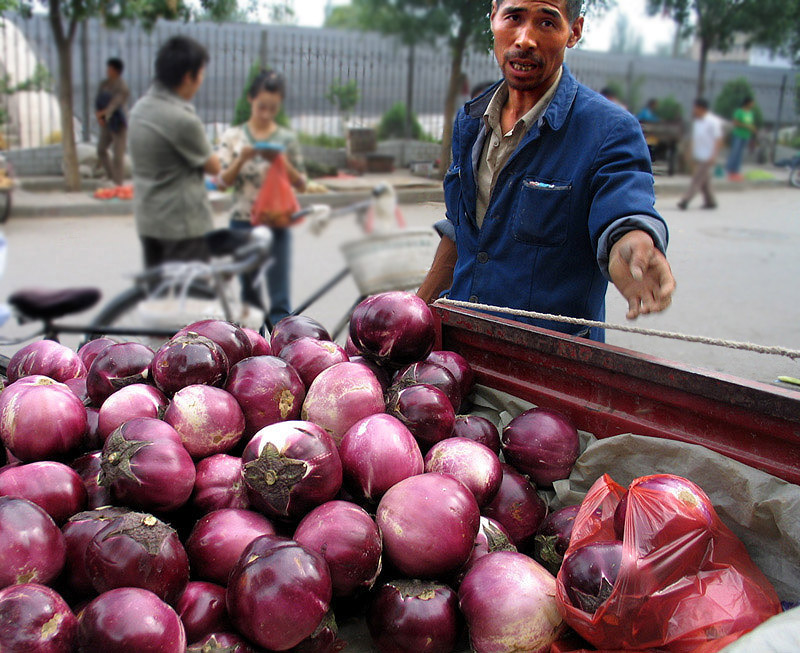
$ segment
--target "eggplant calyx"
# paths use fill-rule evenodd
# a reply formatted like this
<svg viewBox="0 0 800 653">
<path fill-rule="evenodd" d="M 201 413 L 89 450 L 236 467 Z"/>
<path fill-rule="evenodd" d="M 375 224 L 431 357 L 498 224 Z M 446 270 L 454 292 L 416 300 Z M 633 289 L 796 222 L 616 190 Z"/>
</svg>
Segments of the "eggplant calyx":
<svg viewBox="0 0 800 653">
<path fill-rule="evenodd" d="M 308 475 L 308 465 L 305 461 L 293 459 L 283 455 L 273 443 L 267 443 L 258 458 L 244 465 L 243 476 L 247 486 L 261 496 L 268 505 L 282 515 L 288 516 L 292 488 Z"/>
<path fill-rule="evenodd" d="M 139 483 L 138 479 L 131 469 L 132 458 L 143 448 L 153 443 L 146 441 L 126 440 L 122 434 L 122 426 L 110 435 L 104 447 L 101 463 L 101 471 L 99 484 L 104 487 L 108 487 L 115 481 L 119 479 L 125 479 Z"/>
<path fill-rule="evenodd" d="M 113 521 L 96 536 L 103 542 L 113 537 L 127 537 L 135 541 L 146 550 L 147 554 L 154 557 L 159 554 L 165 540 L 173 535 L 177 538 L 176 532 L 169 526 L 152 515 L 145 513 L 130 512 Z"/>
</svg>

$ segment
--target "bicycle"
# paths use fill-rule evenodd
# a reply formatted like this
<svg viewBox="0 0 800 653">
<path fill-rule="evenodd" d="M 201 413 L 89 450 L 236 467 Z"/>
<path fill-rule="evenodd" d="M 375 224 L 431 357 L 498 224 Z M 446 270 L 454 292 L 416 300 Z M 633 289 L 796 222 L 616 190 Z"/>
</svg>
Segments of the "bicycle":
<svg viewBox="0 0 800 653">
<path fill-rule="evenodd" d="M 265 295 L 264 273 L 270 262 L 271 231 L 258 227 L 248 231 L 224 229 L 212 232 L 206 238 L 214 257 L 227 257 L 210 262 L 172 263 L 137 274 L 132 286 L 110 300 L 90 324 L 72 325 L 59 322 L 62 318 L 88 310 L 100 302 L 100 291 L 95 288 L 77 288 L 48 291 L 28 289 L 16 292 L 8 299 L 20 323 L 39 322 L 43 325 L 34 332 L 14 340 L 0 340 L 2 346 L 16 345 L 38 337 L 57 341 L 62 334 L 77 334 L 88 340 L 103 336 L 125 336 L 163 340 L 170 337 L 187 323 L 209 317 L 242 323 L 240 308 L 232 291 L 232 280 L 240 275 L 257 272 L 262 299 Z M 353 309 L 365 296 L 386 290 L 407 290 L 419 285 L 432 258 L 438 239 L 432 230 L 419 231 L 410 230 L 392 234 L 379 234 L 348 244 L 347 265 L 300 304 L 293 314 L 299 316 L 350 275 L 354 276 L 360 291 L 358 299 L 341 318 L 331 333 L 336 339 L 348 324 Z M 335 210 L 326 205 L 314 205 L 295 214 L 292 221 L 310 218 L 313 230 L 320 233 L 331 220 L 354 214 L 364 231 L 369 231 L 373 210 L 378 214 L 381 201 L 394 198 L 391 186 L 381 185 L 374 189 L 369 199 Z M 382 257 L 390 263 L 389 270 L 375 265 L 375 255 L 388 246 L 390 255 Z M 272 326 L 260 315 L 255 326 L 266 332 Z M 7 361 L 0 359 L 0 372 L 4 372 Z M 203 311 L 189 304 L 193 302 L 203 304 Z M 417 267 L 409 274 L 409 259 Z M 408 253 L 415 248 L 417 256 L 409 258 Z"/>
</svg>

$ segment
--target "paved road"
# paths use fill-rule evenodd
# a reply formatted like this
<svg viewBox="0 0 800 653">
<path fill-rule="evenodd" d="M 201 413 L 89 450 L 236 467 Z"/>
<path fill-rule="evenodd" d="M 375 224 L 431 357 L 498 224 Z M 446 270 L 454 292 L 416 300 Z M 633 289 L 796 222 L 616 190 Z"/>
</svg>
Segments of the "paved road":
<svg viewBox="0 0 800 653">
<path fill-rule="evenodd" d="M 698 210 L 678 211 L 671 196 L 659 201 L 658 207 L 672 227 L 670 257 L 680 286 L 673 306 L 666 314 L 639 320 L 642 326 L 800 349 L 800 191 L 780 188 L 720 194 L 720 209 L 714 212 Z M 10 246 L 8 267 L 0 285 L 0 297 L 22 286 L 98 285 L 108 299 L 128 285 L 126 276 L 139 269 L 140 251 L 131 217 L 13 219 L 4 227 Z M 800 362 L 646 337 L 611 333 L 608 338 L 610 343 L 672 359 L 771 383 L 779 373 L 800 377 Z M 298 301 L 344 266 L 338 248 L 341 243 L 359 236 L 355 225 L 342 220 L 317 239 L 304 226 L 296 229 L 296 255 L 293 266 L 294 296 Z M 356 297 L 355 285 L 349 279 L 307 313 L 331 327 Z M 411 226 L 427 226 L 444 213 L 440 203 L 403 207 Z M 609 290 L 609 320 L 624 323 L 625 305 L 614 289 Z M 3 334 L 24 332 L 25 328 L 10 324 L 3 327 Z"/>
</svg>

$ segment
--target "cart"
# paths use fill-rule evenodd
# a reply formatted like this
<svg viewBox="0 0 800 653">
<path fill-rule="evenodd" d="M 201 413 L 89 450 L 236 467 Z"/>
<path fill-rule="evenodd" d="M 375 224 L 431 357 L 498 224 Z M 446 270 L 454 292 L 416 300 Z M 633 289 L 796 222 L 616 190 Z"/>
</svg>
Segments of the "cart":
<svg viewBox="0 0 800 653">
<path fill-rule="evenodd" d="M 600 439 L 630 433 L 697 444 L 795 484 L 800 484 L 800 393 L 660 359 L 648 355 L 458 308 L 433 306 L 440 333 L 436 347 L 457 352 L 467 359 L 475 373 L 477 383 L 537 405 L 557 410 L 567 415 L 580 430 L 587 431 Z M 363 619 L 353 616 L 342 621 L 341 637 L 348 642 L 347 652 L 368 653 L 373 651 Z M 582 650 L 581 643 L 563 640 L 558 651 Z"/>
<path fill-rule="evenodd" d="M 795 484 L 800 484 L 800 391 L 779 388 L 665 360 L 613 346 L 590 341 L 462 309 L 434 307 L 441 327 L 441 347 L 461 353 L 473 366 L 478 383 L 505 392 L 535 404 L 563 412 L 581 429 L 594 434 L 599 440 L 627 432 L 697 444 Z"/>
</svg>

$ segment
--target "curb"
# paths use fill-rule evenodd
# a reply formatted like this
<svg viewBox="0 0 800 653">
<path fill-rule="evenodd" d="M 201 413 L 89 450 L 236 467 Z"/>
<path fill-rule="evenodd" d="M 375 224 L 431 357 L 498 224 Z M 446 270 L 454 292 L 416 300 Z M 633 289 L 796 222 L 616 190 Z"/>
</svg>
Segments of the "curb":
<svg viewBox="0 0 800 653">
<path fill-rule="evenodd" d="M 78 201 L 59 204 L 40 204 L 26 197 L 26 201 L 15 201 L 10 218 L 67 217 L 73 218 L 88 217 L 125 217 L 133 215 L 133 202 L 121 200 L 96 200 L 89 196 Z M 312 204 L 326 204 L 336 209 L 368 199 L 371 193 L 367 190 L 356 192 L 337 192 L 311 195 L 305 194 L 298 197 L 300 204 L 304 208 Z M 398 203 L 404 205 L 434 202 L 444 202 L 443 188 L 438 187 L 403 188 L 397 191 Z M 719 180 L 714 185 L 716 192 L 739 192 L 769 188 L 779 188 L 785 186 L 785 181 L 776 180 L 736 183 L 725 180 Z M 657 177 L 655 185 L 655 193 L 658 198 L 677 197 L 683 194 L 688 187 L 688 179 L 684 184 L 671 181 L 659 184 Z M 231 208 L 231 198 L 227 196 L 218 196 L 211 199 L 212 210 L 216 213 L 226 213 Z"/>
<path fill-rule="evenodd" d="M 133 215 L 133 202 L 115 199 L 104 201 L 89 197 L 78 202 L 55 205 L 44 205 L 33 202 L 14 202 L 11 218 L 96 217 L 124 217 Z M 334 208 L 341 208 L 367 199 L 371 196 L 369 191 L 358 192 L 313 194 L 299 195 L 298 200 L 303 208 L 313 204 L 326 204 Z M 443 188 L 428 188 L 405 189 L 397 191 L 398 202 L 403 205 L 444 201 Z M 227 196 L 213 198 L 211 202 L 212 210 L 216 213 L 224 213 L 231 209 L 231 199 Z"/>
</svg>

